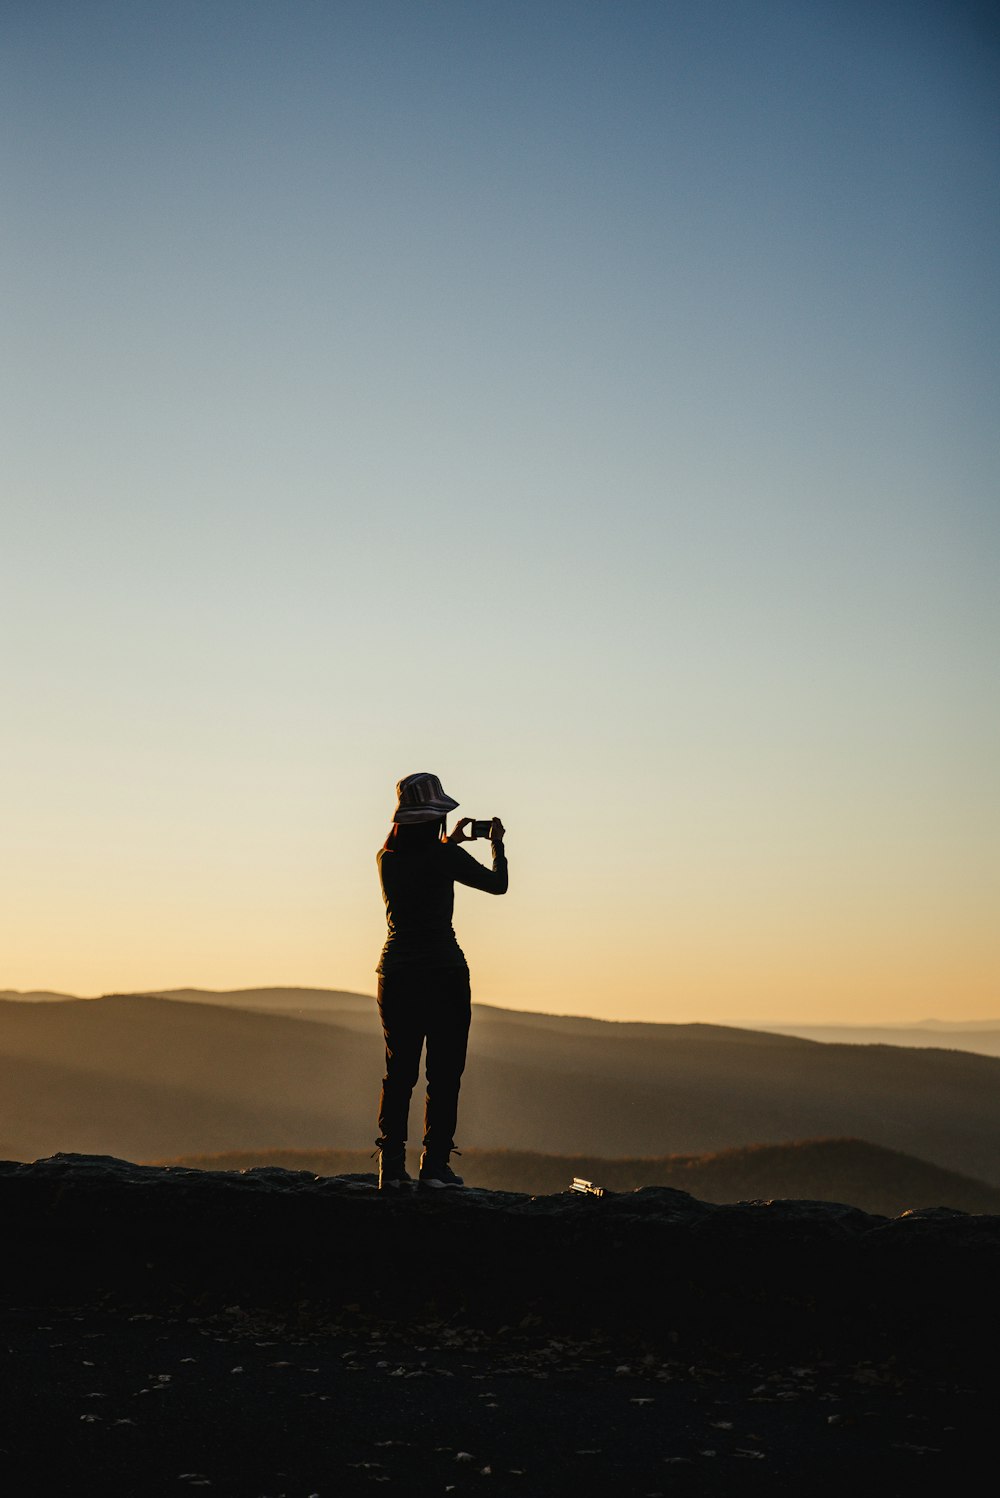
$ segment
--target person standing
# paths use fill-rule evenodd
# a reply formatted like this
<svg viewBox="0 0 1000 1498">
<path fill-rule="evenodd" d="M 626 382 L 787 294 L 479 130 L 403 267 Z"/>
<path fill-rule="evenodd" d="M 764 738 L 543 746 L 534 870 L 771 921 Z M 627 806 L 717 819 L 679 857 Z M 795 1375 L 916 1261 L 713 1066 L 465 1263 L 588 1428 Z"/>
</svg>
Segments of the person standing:
<svg viewBox="0 0 1000 1498">
<path fill-rule="evenodd" d="M 457 1188 L 465 1184 L 448 1163 L 455 1144 L 459 1091 L 466 1058 L 471 1012 L 470 971 L 452 926 L 455 882 L 499 896 L 508 890 L 508 872 L 502 821 L 494 816 L 490 823 L 491 869 L 480 863 L 459 845 L 471 839 L 465 830 L 472 819 L 462 818 L 448 836 L 445 818 L 460 804 L 445 793 L 438 777 L 423 771 L 399 780 L 392 829 L 376 857 L 387 920 L 387 936 L 378 965 L 378 1007 L 385 1040 L 385 1069 L 379 1101 L 378 1127 L 379 1189 L 411 1186 L 405 1160 L 410 1100 L 419 1075 L 422 1050 L 426 1047 L 426 1091 L 419 1185 L 432 1188 Z"/>
</svg>

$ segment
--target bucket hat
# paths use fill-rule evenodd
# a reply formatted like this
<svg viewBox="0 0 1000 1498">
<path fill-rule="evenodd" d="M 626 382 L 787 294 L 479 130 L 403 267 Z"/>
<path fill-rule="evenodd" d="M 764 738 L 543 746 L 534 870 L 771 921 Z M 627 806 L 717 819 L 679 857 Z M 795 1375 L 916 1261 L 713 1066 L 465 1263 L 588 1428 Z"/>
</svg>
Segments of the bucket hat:
<svg viewBox="0 0 1000 1498">
<path fill-rule="evenodd" d="M 401 779 L 397 785 L 397 807 L 393 817 L 394 823 L 409 824 L 439 820 L 460 804 L 445 793 L 440 780 L 436 775 L 426 772 L 418 772 Z"/>
</svg>

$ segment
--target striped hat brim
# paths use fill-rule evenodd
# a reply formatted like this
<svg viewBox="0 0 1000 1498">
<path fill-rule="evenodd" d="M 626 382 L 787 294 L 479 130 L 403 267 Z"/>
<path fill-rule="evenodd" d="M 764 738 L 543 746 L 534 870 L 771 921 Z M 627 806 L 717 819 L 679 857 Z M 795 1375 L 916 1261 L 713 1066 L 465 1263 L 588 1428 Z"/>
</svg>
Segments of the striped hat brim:
<svg viewBox="0 0 1000 1498">
<path fill-rule="evenodd" d="M 397 784 L 397 807 L 392 820 L 403 825 L 439 819 L 458 807 L 459 803 L 446 794 L 438 777 L 425 771 L 406 777 Z"/>
</svg>

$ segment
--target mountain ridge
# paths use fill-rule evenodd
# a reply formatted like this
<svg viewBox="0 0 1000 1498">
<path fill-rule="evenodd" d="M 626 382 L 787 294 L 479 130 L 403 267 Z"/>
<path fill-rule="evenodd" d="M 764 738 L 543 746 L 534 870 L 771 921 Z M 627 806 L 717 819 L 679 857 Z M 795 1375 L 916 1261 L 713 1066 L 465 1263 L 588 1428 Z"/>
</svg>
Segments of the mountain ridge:
<svg viewBox="0 0 1000 1498">
<path fill-rule="evenodd" d="M 871 1043 L 870 1037 L 885 1037 L 886 1044 L 924 1044 L 924 1037 L 932 1034 L 942 1036 L 1000 1037 L 1000 1018 L 975 1020 L 943 1020 L 932 1016 L 919 1020 L 856 1024 L 839 1021 L 812 1022 L 760 1020 L 744 1021 L 662 1021 L 620 1020 L 603 1017 L 556 1013 L 542 1010 L 511 1010 L 499 1005 L 484 1003 L 476 1007 L 538 1020 L 657 1029 L 667 1026 L 709 1024 L 716 1028 L 789 1035 L 798 1038 L 827 1038 L 849 1043 Z M 302 996 L 335 1002 L 315 1004 L 317 1013 L 329 1008 L 373 1006 L 375 995 L 358 991 L 294 985 L 267 985 L 258 987 L 218 990 L 194 987 L 160 988 L 133 991 L 140 996 L 163 997 L 179 1002 L 207 1003 L 224 1007 L 279 1008 L 285 1011 L 304 1007 Z M 63 1001 L 93 1002 L 94 998 L 112 997 L 115 990 L 87 997 L 58 991 L 0 989 L 0 1000 L 25 1003 Z M 849 1042 L 848 1036 L 860 1037 Z"/>
<path fill-rule="evenodd" d="M 626 1157 L 711 1152 L 742 1145 L 853 1135 L 997 1185 L 1000 1181 L 1000 1060 L 961 1051 L 842 1046 L 707 1025 L 634 1029 L 477 1008 L 463 1093 L 461 1141 L 483 1148 Z M 273 1010 L 180 1002 L 147 994 L 55 1003 L 0 1003 L 0 1146 L 14 1157 L 33 1158 L 64 1148 L 148 1159 L 245 1148 L 360 1148 L 372 1137 L 383 1050 L 375 1006 L 350 995 L 346 1007 L 322 1020 Z"/>
</svg>

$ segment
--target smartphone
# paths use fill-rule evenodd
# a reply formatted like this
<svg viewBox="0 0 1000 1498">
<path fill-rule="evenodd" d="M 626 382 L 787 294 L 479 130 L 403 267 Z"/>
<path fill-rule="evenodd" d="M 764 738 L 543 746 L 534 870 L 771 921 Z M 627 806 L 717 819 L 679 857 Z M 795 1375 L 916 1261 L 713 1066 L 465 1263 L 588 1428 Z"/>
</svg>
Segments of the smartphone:
<svg viewBox="0 0 1000 1498">
<path fill-rule="evenodd" d="M 492 825 L 492 819 L 485 820 L 474 820 L 465 827 L 466 835 L 474 839 L 486 838 L 490 837 Z"/>
</svg>

